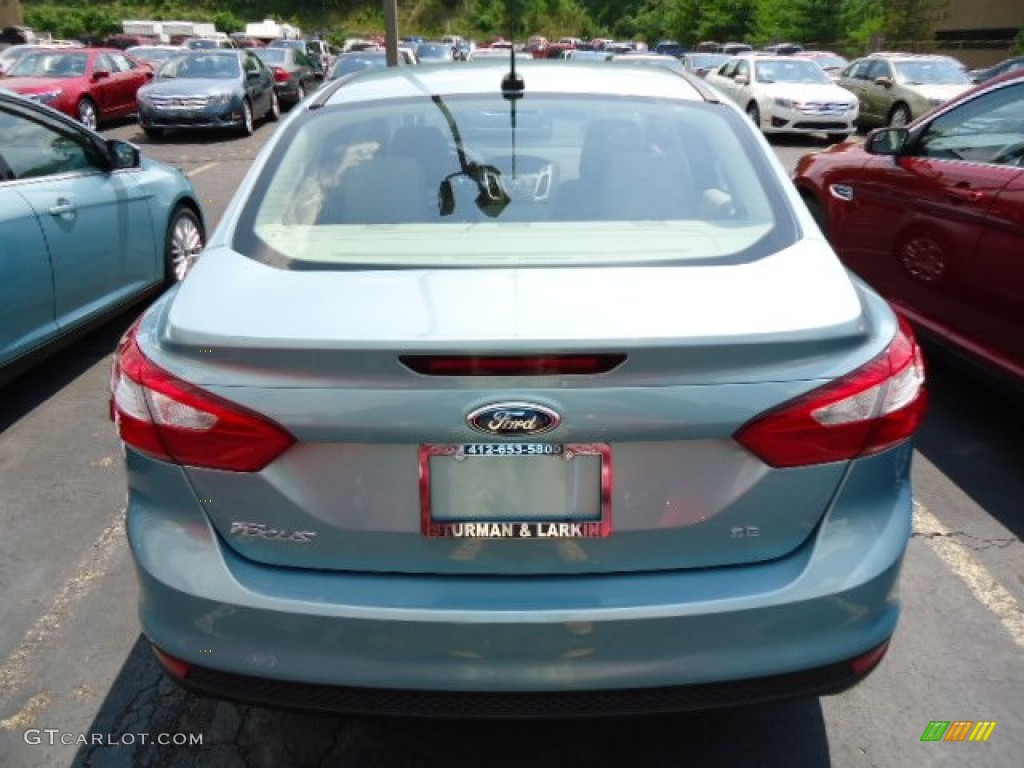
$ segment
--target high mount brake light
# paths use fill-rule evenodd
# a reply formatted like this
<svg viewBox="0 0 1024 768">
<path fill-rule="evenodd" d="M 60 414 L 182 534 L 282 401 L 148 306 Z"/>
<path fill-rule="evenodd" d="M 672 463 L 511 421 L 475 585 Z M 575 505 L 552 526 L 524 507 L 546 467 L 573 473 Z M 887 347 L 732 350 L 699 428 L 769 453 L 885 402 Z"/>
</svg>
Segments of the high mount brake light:
<svg viewBox="0 0 1024 768">
<path fill-rule="evenodd" d="M 568 374 L 575 375 L 588 375 L 606 373 L 621 365 L 627 357 L 623 354 L 566 354 L 558 355 L 488 356 L 426 355 L 404 355 L 399 358 L 402 364 L 419 374 L 437 376 L 532 376 Z"/>
<path fill-rule="evenodd" d="M 775 467 L 792 467 L 848 460 L 880 452 L 911 436 L 923 419 L 927 400 L 924 384 L 924 365 L 921 351 L 907 322 L 901 317 L 896 335 L 885 351 L 857 370 L 755 418 L 735 433 L 734 439 L 769 465 Z"/>
<path fill-rule="evenodd" d="M 165 461 L 196 467 L 243 472 L 258 472 L 287 450 L 295 439 L 281 427 L 263 416 L 192 385 L 161 369 L 142 354 L 136 339 L 139 321 L 126 332 L 118 347 L 111 372 L 111 414 L 120 437 L 129 446 Z"/>
</svg>

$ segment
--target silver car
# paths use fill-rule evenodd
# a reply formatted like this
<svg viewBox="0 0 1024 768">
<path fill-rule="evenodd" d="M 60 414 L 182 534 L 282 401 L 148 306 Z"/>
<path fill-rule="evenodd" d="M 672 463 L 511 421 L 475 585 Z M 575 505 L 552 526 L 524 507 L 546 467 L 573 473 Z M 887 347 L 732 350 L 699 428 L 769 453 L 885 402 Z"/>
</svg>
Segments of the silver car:
<svg viewBox="0 0 1024 768">
<path fill-rule="evenodd" d="M 531 62 L 493 65 L 381 69 L 329 84 L 299 105 L 266 143 L 192 273 L 145 314 L 120 344 L 113 373 L 113 411 L 125 448 L 129 485 L 127 529 L 140 583 L 142 627 L 169 674 L 203 694 L 309 709 L 489 717 L 663 711 L 835 692 L 861 680 L 881 659 L 901 612 L 896 581 L 911 528 L 910 442 L 924 409 L 922 359 L 910 331 L 878 296 L 845 272 L 754 125 L 697 78 L 661 68 Z"/>
</svg>

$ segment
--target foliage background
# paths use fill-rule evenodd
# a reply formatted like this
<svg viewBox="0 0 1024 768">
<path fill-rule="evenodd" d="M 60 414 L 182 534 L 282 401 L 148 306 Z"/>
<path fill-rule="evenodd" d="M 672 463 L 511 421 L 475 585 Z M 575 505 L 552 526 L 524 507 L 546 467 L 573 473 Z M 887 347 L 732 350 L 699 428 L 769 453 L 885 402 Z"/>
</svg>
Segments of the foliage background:
<svg viewBox="0 0 1024 768">
<path fill-rule="evenodd" d="M 744 41 L 757 45 L 790 40 L 849 49 L 865 49 L 872 40 L 927 40 L 948 6 L 948 0 L 399 0 L 400 33 L 435 37 L 448 32 L 483 40 L 499 34 L 521 40 L 534 33 L 551 38 L 566 36 L 642 39 L 652 43 L 669 37 L 689 47 L 701 40 Z M 147 19 L 213 21 L 222 32 L 242 31 L 246 22 L 272 18 L 297 25 L 306 32 L 319 32 L 338 43 L 347 36 L 383 33 L 382 0 L 136 0 L 116 0 L 108 4 L 97 4 L 91 0 L 23 0 L 25 23 L 38 31 L 47 31 L 60 38 L 102 38 L 120 30 L 122 19 Z"/>
</svg>

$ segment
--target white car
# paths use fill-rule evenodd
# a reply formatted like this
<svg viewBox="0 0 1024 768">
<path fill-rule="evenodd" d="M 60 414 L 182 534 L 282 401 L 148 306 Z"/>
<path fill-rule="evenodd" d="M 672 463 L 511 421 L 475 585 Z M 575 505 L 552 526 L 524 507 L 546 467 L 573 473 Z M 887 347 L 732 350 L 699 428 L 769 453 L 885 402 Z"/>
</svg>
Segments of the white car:
<svg viewBox="0 0 1024 768">
<path fill-rule="evenodd" d="M 826 72 L 813 60 L 789 56 L 742 55 L 733 58 L 706 76 L 707 82 L 735 101 L 764 133 L 826 133 L 830 141 L 841 142 L 855 131 L 858 109 L 858 99 L 849 91 L 835 84 Z"/>
</svg>

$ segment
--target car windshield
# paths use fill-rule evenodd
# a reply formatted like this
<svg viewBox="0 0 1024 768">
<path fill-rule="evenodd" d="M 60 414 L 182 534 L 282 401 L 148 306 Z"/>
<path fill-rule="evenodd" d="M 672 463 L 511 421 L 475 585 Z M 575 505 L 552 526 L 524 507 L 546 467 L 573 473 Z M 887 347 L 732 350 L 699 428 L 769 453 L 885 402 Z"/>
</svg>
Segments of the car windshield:
<svg viewBox="0 0 1024 768">
<path fill-rule="evenodd" d="M 240 76 L 240 68 L 237 58 L 233 55 L 215 55 L 200 54 L 181 56 L 170 59 L 160 68 L 158 75 L 162 78 L 228 79 L 234 79 Z"/>
<path fill-rule="evenodd" d="M 754 259 L 777 250 L 796 238 L 784 195 L 741 114 L 705 102 L 644 100 L 620 96 L 538 95 L 515 102 L 491 95 L 410 98 L 326 107 L 290 123 L 260 176 L 236 231 L 235 249 L 265 263 L 293 268 L 559 265 Z"/>
<path fill-rule="evenodd" d="M 841 69 L 848 64 L 848 60 L 840 56 L 827 56 L 815 56 L 812 60 L 824 69 Z"/>
<path fill-rule="evenodd" d="M 416 50 L 417 56 L 421 59 L 427 58 L 430 59 L 448 59 L 452 58 L 452 49 L 450 45 L 440 44 L 423 43 L 418 46 Z"/>
<path fill-rule="evenodd" d="M 282 64 L 286 63 L 286 48 L 277 47 L 275 48 L 266 48 L 254 50 L 254 53 L 267 64 Z"/>
<path fill-rule="evenodd" d="M 725 54 L 691 54 L 686 57 L 692 68 L 707 69 L 713 68 L 718 66 L 729 60 L 730 56 Z"/>
<path fill-rule="evenodd" d="M 610 60 L 621 63 L 646 65 L 651 66 L 660 66 L 678 72 L 682 72 L 685 68 L 680 60 L 671 56 L 664 55 L 648 55 L 644 54 L 634 55 L 614 55 Z"/>
<path fill-rule="evenodd" d="M 386 67 L 386 56 L 384 52 L 365 52 L 367 53 L 344 54 L 338 58 L 330 73 L 330 78 L 333 79 L 369 69 Z M 404 63 L 400 56 L 399 63 Z"/>
<path fill-rule="evenodd" d="M 87 54 L 66 54 L 50 52 L 28 53 L 14 64 L 9 73 L 9 77 L 41 77 L 68 78 L 82 76 L 87 72 L 88 58 Z"/>
<path fill-rule="evenodd" d="M 831 79 L 818 64 L 812 61 L 793 58 L 755 61 L 755 70 L 757 82 L 767 83 L 780 82 L 813 84 L 811 83 L 830 84 Z"/>
<path fill-rule="evenodd" d="M 127 49 L 126 53 L 140 60 L 152 63 L 157 63 L 165 61 L 175 55 L 180 55 L 180 50 L 176 49 L 148 47 L 141 46 Z"/>
<path fill-rule="evenodd" d="M 897 81 L 908 84 L 948 84 L 967 85 L 971 83 L 966 73 L 951 61 L 943 59 L 920 59 L 912 60 L 895 61 L 894 66 Z"/>
</svg>

